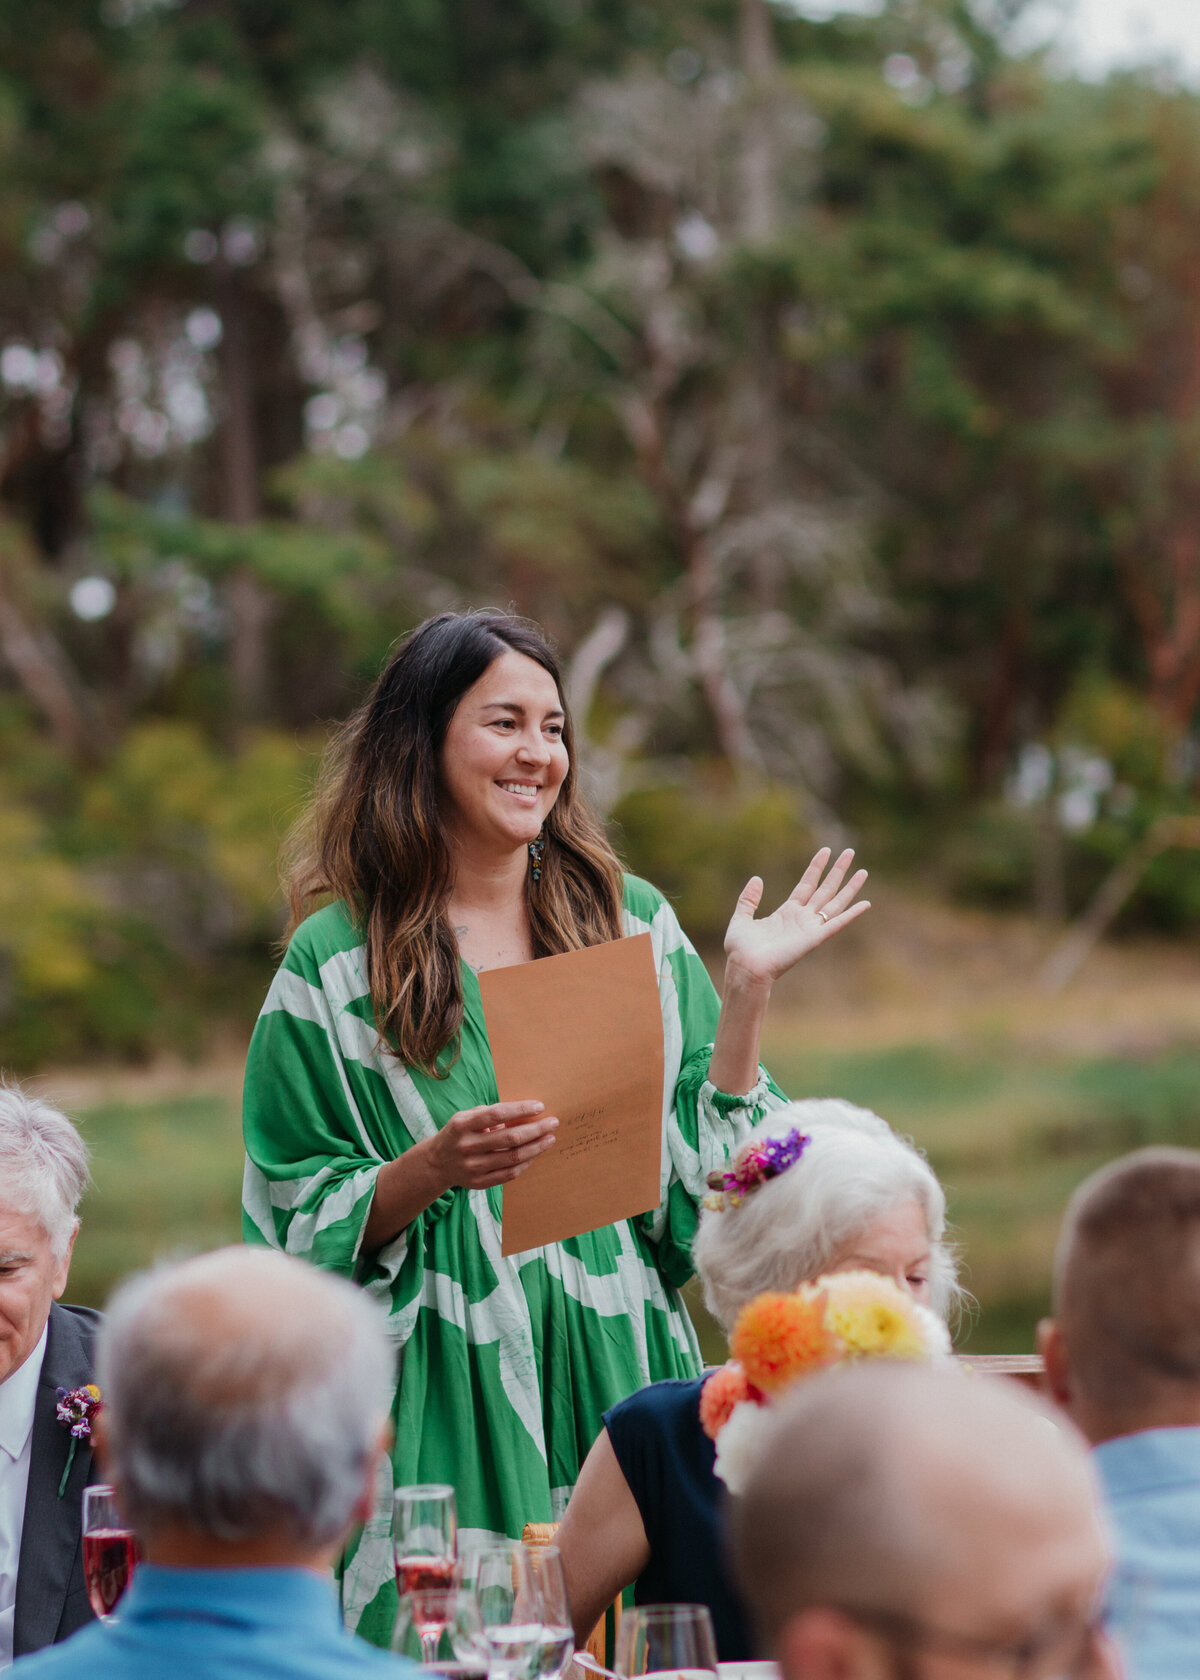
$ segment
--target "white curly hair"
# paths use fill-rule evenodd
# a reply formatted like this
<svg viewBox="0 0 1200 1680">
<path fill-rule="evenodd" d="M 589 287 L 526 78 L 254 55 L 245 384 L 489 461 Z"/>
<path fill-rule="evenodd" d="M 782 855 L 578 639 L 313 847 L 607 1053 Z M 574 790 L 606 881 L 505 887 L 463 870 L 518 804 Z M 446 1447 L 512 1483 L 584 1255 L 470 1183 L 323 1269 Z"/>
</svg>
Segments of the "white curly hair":
<svg viewBox="0 0 1200 1680">
<path fill-rule="evenodd" d="M 932 1306 L 944 1320 L 963 1298 L 954 1250 L 946 1241 L 946 1208 L 944 1190 L 923 1155 L 876 1114 L 838 1098 L 800 1100 L 772 1112 L 743 1143 L 786 1135 L 797 1127 L 811 1139 L 800 1160 L 779 1176 L 757 1186 L 738 1206 L 703 1212 L 692 1250 L 707 1308 L 728 1333 L 743 1305 L 764 1290 L 790 1290 L 821 1275 L 875 1219 L 913 1201 L 923 1210 L 931 1254 L 930 1282 Z"/>
</svg>

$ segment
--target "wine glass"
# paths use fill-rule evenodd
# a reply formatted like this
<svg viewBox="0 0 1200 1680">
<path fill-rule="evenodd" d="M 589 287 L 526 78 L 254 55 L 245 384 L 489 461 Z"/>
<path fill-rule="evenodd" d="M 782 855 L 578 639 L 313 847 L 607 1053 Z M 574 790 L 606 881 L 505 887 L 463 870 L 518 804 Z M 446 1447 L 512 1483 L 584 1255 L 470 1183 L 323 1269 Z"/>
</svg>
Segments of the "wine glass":
<svg viewBox="0 0 1200 1680">
<path fill-rule="evenodd" d="M 397 1583 L 400 1594 L 408 1599 L 413 1621 L 420 1638 L 423 1663 L 435 1662 L 439 1644 L 447 1623 L 449 1609 L 448 1596 L 458 1584 L 457 1529 L 454 1488 L 447 1484 L 417 1484 L 397 1488 L 394 1495 L 393 1546 Z"/>
<path fill-rule="evenodd" d="M 614 1670 L 628 1680 L 647 1675 L 669 1674 L 683 1680 L 699 1680 L 717 1673 L 717 1656 L 711 1615 L 706 1605 L 657 1604 L 634 1607 L 623 1615 L 617 1637 Z"/>
<path fill-rule="evenodd" d="M 474 1548 L 463 1561 L 464 1586 L 472 1592 L 482 1621 L 483 1640 L 487 1655 L 489 1680 L 538 1680 L 543 1648 L 542 1604 L 529 1549 L 516 1541 L 501 1541 Z"/>
<path fill-rule="evenodd" d="M 424 1594 L 401 1594 L 391 1645 L 392 1651 L 449 1680 L 488 1680 L 489 1659 L 479 1609 L 473 1593 L 463 1588 L 452 1587 L 448 1589 L 431 1589 L 440 1595 L 441 1601 L 436 1607 L 454 1656 L 448 1659 L 440 1655 L 430 1664 L 424 1663 L 414 1597 L 418 1600 L 423 1616 L 429 1613 Z"/>
<path fill-rule="evenodd" d="M 134 1568 L 142 1556 L 135 1532 L 124 1523 L 118 1511 L 113 1487 L 106 1484 L 94 1484 L 85 1488 L 83 1500 L 82 1538 L 84 1571 L 89 1600 L 94 1613 L 101 1622 L 108 1623 L 115 1619 L 115 1610 L 128 1585 Z"/>
<path fill-rule="evenodd" d="M 531 1566 L 541 1602 L 542 1646 L 539 1674 L 540 1680 L 560 1680 L 574 1654 L 574 1636 L 564 1570 L 560 1551 L 555 1545 L 530 1548 Z"/>
</svg>

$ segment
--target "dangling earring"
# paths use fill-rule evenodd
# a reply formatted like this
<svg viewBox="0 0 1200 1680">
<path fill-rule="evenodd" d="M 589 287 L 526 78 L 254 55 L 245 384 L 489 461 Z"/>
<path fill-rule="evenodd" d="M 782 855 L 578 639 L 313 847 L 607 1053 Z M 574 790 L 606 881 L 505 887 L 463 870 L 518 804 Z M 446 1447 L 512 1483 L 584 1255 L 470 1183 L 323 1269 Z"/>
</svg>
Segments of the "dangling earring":
<svg viewBox="0 0 1200 1680">
<path fill-rule="evenodd" d="M 541 861 L 545 843 L 543 837 L 544 831 L 539 831 L 538 837 L 532 842 L 528 843 L 528 847 L 531 869 L 531 879 L 534 885 L 539 884 L 541 877 Z"/>
</svg>

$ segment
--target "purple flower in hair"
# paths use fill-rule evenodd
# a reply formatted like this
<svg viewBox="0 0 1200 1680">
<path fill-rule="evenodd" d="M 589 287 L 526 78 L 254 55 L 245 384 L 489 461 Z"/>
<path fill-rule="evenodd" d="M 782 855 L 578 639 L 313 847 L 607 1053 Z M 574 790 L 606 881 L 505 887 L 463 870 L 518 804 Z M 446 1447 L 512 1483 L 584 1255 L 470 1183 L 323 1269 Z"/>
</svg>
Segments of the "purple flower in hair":
<svg viewBox="0 0 1200 1680">
<path fill-rule="evenodd" d="M 732 1168 L 721 1175 L 720 1187 L 728 1196 L 730 1205 L 737 1207 L 745 1196 L 765 1182 L 779 1176 L 800 1160 L 812 1138 L 797 1127 L 782 1137 L 772 1137 L 757 1141 L 736 1158 Z"/>
</svg>

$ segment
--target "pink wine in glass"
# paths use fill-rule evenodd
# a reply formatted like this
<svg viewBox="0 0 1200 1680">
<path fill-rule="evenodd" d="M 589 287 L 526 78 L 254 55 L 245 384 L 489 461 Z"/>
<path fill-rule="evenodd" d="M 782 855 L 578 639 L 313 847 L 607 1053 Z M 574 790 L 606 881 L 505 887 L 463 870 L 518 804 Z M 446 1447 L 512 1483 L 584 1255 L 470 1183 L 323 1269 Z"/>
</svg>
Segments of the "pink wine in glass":
<svg viewBox="0 0 1200 1680">
<path fill-rule="evenodd" d="M 458 1563 L 453 1557 L 411 1556 L 398 1558 L 395 1565 L 400 1593 L 410 1593 L 435 1589 L 448 1590 L 457 1584 Z"/>
<path fill-rule="evenodd" d="M 458 1580 L 458 1564 L 454 1558 L 422 1556 L 400 1557 L 396 1563 L 397 1584 L 402 1595 L 407 1595 L 412 1611 L 413 1623 L 422 1642 L 423 1653 L 436 1654 L 437 1646 L 451 1619 L 453 1599 Z"/>
<path fill-rule="evenodd" d="M 133 1531 L 116 1529 L 98 1529 L 83 1534 L 83 1556 L 85 1577 L 89 1599 L 94 1612 L 102 1621 L 110 1618 L 128 1585 L 133 1569 L 140 1560 L 140 1549 Z"/>
</svg>

